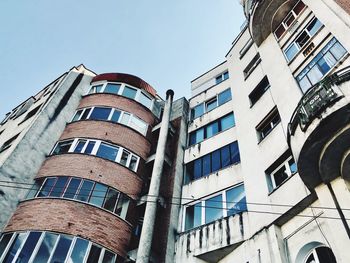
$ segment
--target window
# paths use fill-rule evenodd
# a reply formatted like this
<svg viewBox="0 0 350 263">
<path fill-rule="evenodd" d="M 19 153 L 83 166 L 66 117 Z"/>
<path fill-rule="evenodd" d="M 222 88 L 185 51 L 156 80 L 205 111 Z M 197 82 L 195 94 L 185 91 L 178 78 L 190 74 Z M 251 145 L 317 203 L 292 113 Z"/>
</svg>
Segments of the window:
<svg viewBox="0 0 350 263">
<path fill-rule="evenodd" d="M 90 155 L 94 155 L 99 157 L 105 159 L 115 162 L 127 167 L 136 173 L 138 166 L 140 157 L 123 148 L 112 144 L 103 142 L 99 140 L 87 139 L 83 139 L 77 138 L 72 140 L 62 141 L 58 142 L 50 154 L 54 155 L 70 153 L 81 153 Z M 128 153 L 127 160 L 124 160 L 125 153 Z"/>
<path fill-rule="evenodd" d="M 297 167 L 295 162 L 292 156 L 290 151 L 287 151 L 266 170 L 265 172 L 267 180 L 269 192 L 271 192 L 285 182 L 289 177 L 297 172 Z"/>
<path fill-rule="evenodd" d="M 201 116 L 205 113 L 210 111 L 224 104 L 232 99 L 231 90 L 232 89 L 228 88 L 220 93 L 215 97 L 209 100 L 198 105 L 191 109 L 191 118 L 192 120 Z"/>
<path fill-rule="evenodd" d="M 131 99 L 135 99 L 137 91 L 137 90 L 127 86 L 125 86 L 122 94 L 124 96 Z"/>
<path fill-rule="evenodd" d="M 250 48 L 254 43 L 253 39 L 251 38 L 249 38 L 249 40 L 247 42 L 240 51 L 239 53 L 240 57 L 238 58 L 242 59 L 246 53 L 247 53 Z"/>
<path fill-rule="evenodd" d="M 136 116 L 127 112 L 118 110 L 120 109 L 104 107 L 95 107 L 82 109 L 77 110 L 72 119 L 72 122 L 76 121 L 89 119 L 92 120 L 101 120 L 110 121 L 116 123 L 121 123 L 129 127 L 130 127 L 144 135 L 146 135 L 148 127 L 147 123 L 142 120 Z"/>
<path fill-rule="evenodd" d="M 141 92 L 140 95 L 139 102 L 145 106 L 145 107 L 150 108 L 151 108 L 152 103 L 152 99 L 143 92 Z"/>
<path fill-rule="evenodd" d="M 245 80 L 247 79 L 254 70 L 260 63 L 261 61 L 260 55 L 258 52 L 255 56 L 250 62 L 244 70 L 244 72 L 243 70 Z"/>
<path fill-rule="evenodd" d="M 330 248 L 323 246 L 315 248 L 310 252 L 312 253 L 308 255 L 304 262 L 307 263 L 335 263 L 337 262 L 335 257 L 334 254 Z"/>
<path fill-rule="evenodd" d="M 296 78 L 299 85 L 303 92 L 305 92 L 311 87 L 317 83 L 337 64 L 344 56 L 347 52 L 343 46 L 338 42 L 336 38 L 333 38 L 311 61 L 301 72 Z"/>
<path fill-rule="evenodd" d="M 104 91 L 106 93 L 118 94 L 119 90 L 121 86 L 121 84 L 119 84 L 107 83 L 105 88 Z"/>
<path fill-rule="evenodd" d="M 1 122 L 0 125 L 1 125 L 5 124 L 10 117 L 12 113 L 13 112 L 10 112 L 6 114 L 4 118 Z"/>
<path fill-rule="evenodd" d="M 304 10 L 305 6 L 305 4 L 301 1 L 299 1 L 293 8 L 291 12 L 287 14 L 283 21 L 282 22 L 277 28 L 274 33 L 277 40 L 279 40 L 289 27 L 292 26 L 293 22 L 295 21 L 297 16 Z"/>
<path fill-rule="evenodd" d="M 113 213 L 120 216 L 125 219 L 130 199 L 127 196 L 113 188 L 107 186 L 93 181 L 79 178 L 62 176 L 58 177 L 49 177 L 43 180 L 36 180 L 35 184 L 31 187 L 25 199 L 53 197 L 58 198 L 69 199 L 91 204 L 108 210 Z"/>
<path fill-rule="evenodd" d="M 239 151 L 238 142 L 236 141 L 234 142 L 206 155 L 191 162 L 186 165 L 187 176 L 186 177 L 186 183 L 200 178 L 210 174 L 231 165 L 235 164 L 240 163 L 240 155 Z"/>
<path fill-rule="evenodd" d="M 4 142 L 2 146 L 0 148 L 0 152 L 4 151 L 10 147 L 14 141 L 18 138 L 19 134 L 18 134 L 14 136 L 8 140 Z"/>
<path fill-rule="evenodd" d="M 42 105 L 41 103 L 40 105 L 34 108 L 34 109 L 27 113 L 27 114 L 24 118 L 18 125 L 19 125 L 32 117 L 38 112 Z"/>
<path fill-rule="evenodd" d="M 314 36 L 319 30 L 323 25 L 317 18 L 314 18 L 306 27 L 295 39 L 287 48 L 283 51 L 288 62 L 292 60 L 303 47 L 308 43 L 312 36 Z"/>
<path fill-rule="evenodd" d="M 197 227 L 201 225 L 210 223 L 224 217 L 231 216 L 247 211 L 246 200 L 245 195 L 244 184 L 239 185 L 208 198 L 205 199 L 194 204 L 185 205 L 185 209 L 183 229 L 185 231 Z"/>
<path fill-rule="evenodd" d="M 88 262 L 116 263 L 119 256 L 104 248 L 96 245 L 90 241 L 81 238 L 68 235 L 48 232 L 34 231 L 28 231 L 26 232 L 16 232 L 3 234 L 0 238 L 0 262 L 8 263 L 13 262 L 48 262 L 51 258 L 50 262 L 85 262 L 84 259 Z"/>
<path fill-rule="evenodd" d="M 266 75 L 260 82 L 249 95 L 249 99 L 252 107 L 258 100 L 259 100 L 270 87 L 270 84 Z"/>
<path fill-rule="evenodd" d="M 235 121 L 233 112 L 205 126 L 204 127 L 190 133 L 189 146 L 193 145 L 213 136 L 218 133 L 226 130 L 230 128 L 235 126 Z"/>
<path fill-rule="evenodd" d="M 276 106 L 261 122 L 256 128 L 257 133 L 259 142 L 263 140 L 279 123 L 280 121 L 280 117 Z"/>
<path fill-rule="evenodd" d="M 221 74 L 215 78 L 215 83 L 218 84 L 225 80 L 229 78 L 229 74 L 227 70 L 226 72 L 225 72 Z"/>
</svg>

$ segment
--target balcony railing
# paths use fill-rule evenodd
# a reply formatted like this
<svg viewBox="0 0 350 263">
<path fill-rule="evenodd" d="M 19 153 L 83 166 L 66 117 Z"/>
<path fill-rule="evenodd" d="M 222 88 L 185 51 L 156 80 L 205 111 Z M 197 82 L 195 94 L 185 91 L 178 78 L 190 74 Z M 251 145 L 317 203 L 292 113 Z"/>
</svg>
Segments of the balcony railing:
<svg viewBox="0 0 350 263">
<path fill-rule="evenodd" d="M 332 86 L 339 85 L 345 82 L 350 80 L 350 67 L 347 67 L 327 77 L 309 89 L 304 95 L 298 104 L 292 116 L 291 120 L 289 124 L 289 134 L 293 136 L 298 125 L 303 132 L 305 132 L 314 119 L 318 117 L 326 108 L 331 106 L 344 96 L 336 93 Z"/>
</svg>

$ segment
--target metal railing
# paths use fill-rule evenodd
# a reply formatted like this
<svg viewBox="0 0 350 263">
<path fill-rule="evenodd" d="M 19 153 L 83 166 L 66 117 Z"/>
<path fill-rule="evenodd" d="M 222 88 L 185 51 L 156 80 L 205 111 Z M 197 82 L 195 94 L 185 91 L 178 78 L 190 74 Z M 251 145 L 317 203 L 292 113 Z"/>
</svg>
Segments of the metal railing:
<svg viewBox="0 0 350 263">
<path fill-rule="evenodd" d="M 315 85 L 310 88 L 304 95 L 301 99 L 296 108 L 291 118 L 288 128 L 289 136 L 294 135 L 296 129 L 298 125 L 303 132 L 305 132 L 314 119 L 318 117 L 320 113 L 343 97 L 343 95 L 336 93 L 332 87 L 332 86 L 341 84 L 345 82 L 350 80 L 350 66 L 349 66 L 325 78 L 321 81 Z"/>
</svg>

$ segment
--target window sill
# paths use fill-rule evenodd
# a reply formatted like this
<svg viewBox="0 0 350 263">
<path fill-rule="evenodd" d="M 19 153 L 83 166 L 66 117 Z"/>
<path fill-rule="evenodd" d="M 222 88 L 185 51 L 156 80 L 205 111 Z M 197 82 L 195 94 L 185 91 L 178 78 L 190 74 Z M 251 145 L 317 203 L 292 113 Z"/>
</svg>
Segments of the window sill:
<svg viewBox="0 0 350 263">
<path fill-rule="evenodd" d="M 296 174 L 298 173 L 296 172 L 292 174 L 279 185 L 273 189 L 268 193 L 268 196 L 274 195 L 272 194 L 274 193 L 286 183 L 291 179 L 289 178 L 291 178 Z"/>
</svg>

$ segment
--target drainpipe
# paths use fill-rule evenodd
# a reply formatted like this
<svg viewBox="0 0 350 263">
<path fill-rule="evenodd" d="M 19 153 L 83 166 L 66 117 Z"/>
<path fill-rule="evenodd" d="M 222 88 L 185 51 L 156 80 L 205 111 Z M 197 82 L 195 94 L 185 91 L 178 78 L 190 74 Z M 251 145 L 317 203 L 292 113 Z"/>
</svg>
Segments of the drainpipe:
<svg viewBox="0 0 350 263">
<path fill-rule="evenodd" d="M 167 139 L 168 135 L 169 125 L 172 103 L 174 92 L 173 90 L 168 90 L 166 93 L 166 101 L 164 109 L 163 116 L 161 124 L 160 131 L 154 164 L 148 195 L 146 199 L 147 200 L 142 229 L 138 250 L 137 255 L 136 263 L 149 263 L 155 221 L 158 202 L 159 196 L 159 191 L 162 174 L 163 166 L 165 159 L 165 152 Z"/>
</svg>

